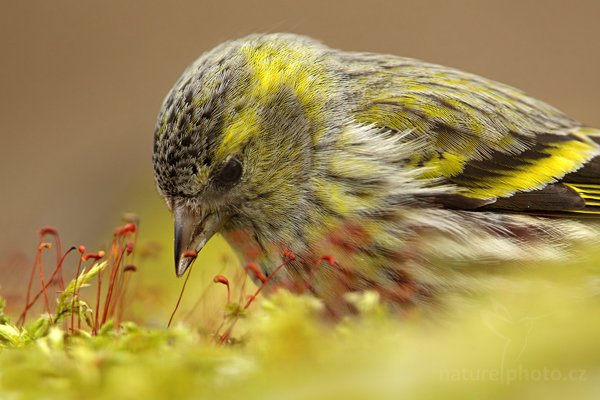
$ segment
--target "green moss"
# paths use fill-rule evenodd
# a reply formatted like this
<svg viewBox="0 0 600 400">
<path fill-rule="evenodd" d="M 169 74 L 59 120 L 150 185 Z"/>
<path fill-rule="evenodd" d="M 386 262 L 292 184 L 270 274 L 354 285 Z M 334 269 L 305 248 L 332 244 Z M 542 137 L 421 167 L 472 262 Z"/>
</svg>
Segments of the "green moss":
<svg viewBox="0 0 600 400">
<path fill-rule="evenodd" d="M 335 323 L 322 319 L 319 301 L 309 297 L 300 297 L 283 292 L 259 302 L 247 318 L 240 322 L 239 335 L 244 335 L 244 340 L 234 345 L 216 345 L 210 335 L 199 333 L 194 326 L 179 326 L 169 329 L 147 329 L 128 322 L 119 333 L 108 330 L 96 337 L 82 334 L 68 336 L 57 326 L 50 327 L 44 336 L 21 343 L 6 338 L 25 334 L 4 318 L 2 325 L 9 333 L 2 336 L 3 349 L 0 353 L 0 398 L 118 399 L 171 398 L 181 399 L 258 398 L 356 399 L 441 398 L 560 398 L 568 394 L 572 398 L 595 398 L 600 377 L 600 330 L 597 267 L 591 263 L 565 267 L 549 266 L 541 280 L 537 270 L 511 276 L 512 285 L 501 285 L 468 302 L 456 300 L 457 307 L 435 320 L 418 312 L 402 319 L 388 314 L 373 294 L 357 295 L 353 300 L 361 311 L 360 316 Z"/>
</svg>

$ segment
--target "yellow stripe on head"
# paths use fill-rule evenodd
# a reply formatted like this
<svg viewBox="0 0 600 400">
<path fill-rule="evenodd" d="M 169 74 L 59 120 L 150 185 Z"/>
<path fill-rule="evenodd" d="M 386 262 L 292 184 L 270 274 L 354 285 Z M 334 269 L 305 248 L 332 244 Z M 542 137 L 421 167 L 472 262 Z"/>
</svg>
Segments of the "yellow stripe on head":
<svg viewBox="0 0 600 400">
<path fill-rule="evenodd" d="M 216 154 L 221 159 L 225 159 L 228 155 L 237 153 L 245 142 L 251 137 L 257 134 L 260 129 L 258 120 L 255 108 L 244 108 L 227 122 L 224 129 L 221 143 L 218 148 Z"/>
<path fill-rule="evenodd" d="M 326 68 L 318 59 L 314 46 L 302 45 L 291 47 L 286 43 L 275 42 L 243 47 L 242 51 L 250 67 L 250 91 L 257 102 L 263 105 L 268 105 L 278 94 L 282 88 L 291 89 L 302 105 L 306 117 L 312 121 L 321 122 L 324 116 L 323 110 L 328 97 L 328 84 L 331 80 L 327 76 Z"/>
<path fill-rule="evenodd" d="M 253 83 L 252 92 L 257 99 L 269 99 L 276 95 L 281 86 L 287 86 L 293 89 L 303 104 L 307 105 L 314 102 L 315 97 L 322 94 L 325 78 L 324 74 L 315 61 L 314 50 L 304 46 L 293 48 L 276 43 L 265 43 L 260 46 L 245 46 L 242 51 L 250 66 L 252 75 L 251 82 Z"/>
<path fill-rule="evenodd" d="M 222 141 L 217 151 L 217 156 L 224 157 L 239 150 L 246 141 L 252 137 L 261 133 L 260 110 L 271 105 L 273 101 L 277 101 L 282 89 L 291 90 L 302 106 L 304 113 L 309 120 L 320 123 L 324 118 L 323 108 L 327 99 L 327 78 L 324 66 L 318 62 L 314 45 L 299 45 L 292 47 L 284 41 L 276 41 L 264 43 L 248 43 L 240 49 L 247 63 L 249 75 L 247 85 L 242 92 L 247 95 L 242 111 L 235 113 L 226 121 Z M 313 141 L 318 142 L 321 137 L 315 137 Z"/>
</svg>

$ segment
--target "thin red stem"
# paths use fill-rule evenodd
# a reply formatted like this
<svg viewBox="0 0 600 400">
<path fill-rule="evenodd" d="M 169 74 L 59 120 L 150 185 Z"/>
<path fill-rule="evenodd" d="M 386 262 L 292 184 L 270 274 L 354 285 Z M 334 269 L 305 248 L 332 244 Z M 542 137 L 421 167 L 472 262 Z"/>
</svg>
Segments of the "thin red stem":
<svg viewBox="0 0 600 400">
<path fill-rule="evenodd" d="M 94 320 L 93 335 L 97 335 L 98 331 L 99 318 L 100 300 L 101 291 L 102 279 L 103 271 L 100 271 L 98 275 L 97 296 L 96 303 Z"/>
<path fill-rule="evenodd" d="M 59 263 L 53 272 L 53 273 L 50 278 L 47 282 L 45 286 L 47 290 L 51 285 L 54 279 L 60 268 L 62 268 L 62 265 L 66 256 L 75 248 L 71 248 L 65 252 L 59 262 Z M 43 293 L 42 289 L 40 289 L 36 294 L 33 299 L 28 305 L 27 303 L 27 309 L 31 308 L 35 303 L 37 300 Z"/>
<path fill-rule="evenodd" d="M 51 243 L 42 243 L 38 248 L 36 260 L 37 267 L 39 272 L 39 274 L 42 290 L 44 297 L 46 310 L 49 315 L 50 311 L 49 299 L 46 291 L 46 287 L 44 279 L 43 269 L 41 260 L 41 256 L 43 249 L 52 247 Z"/>
<path fill-rule="evenodd" d="M 175 314 L 178 309 L 183 296 L 183 294 L 189 278 L 191 274 L 192 266 L 190 266 L 186 275 L 186 277 L 178 298 L 177 302 L 173 311 L 170 317 L 167 327 L 169 328 L 171 325 Z"/>
<path fill-rule="evenodd" d="M 101 270 L 98 275 L 98 282 L 96 304 L 95 309 L 93 334 L 97 335 L 99 327 L 100 302 L 101 294 L 102 279 L 104 270 Z M 111 261 L 121 253 L 121 247 L 123 246 L 118 245 L 118 239 L 123 233 L 124 228 L 118 228 L 113 236 L 110 253 L 107 260 L 107 263 L 111 264 Z"/>
<path fill-rule="evenodd" d="M 219 283 L 225 285 L 227 289 L 227 305 L 229 305 L 231 301 L 231 295 L 229 281 L 225 276 L 221 275 L 216 275 L 213 280 L 214 283 Z"/>
<path fill-rule="evenodd" d="M 115 300 L 115 305 L 117 303 L 115 315 L 116 313 L 115 327 L 119 328 L 124 310 L 124 304 L 130 279 L 129 275 L 137 270 L 135 266 L 130 264 L 124 267 L 122 274 L 123 279 L 122 284 L 118 286 L 119 290 L 117 294 L 117 298 Z"/>
<path fill-rule="evenodd" d="M 64 253 L 58 262 L 56 267 L 47 283 L 39 290 L 31 301 L 26 300 L 26 305 L 25 309 L 19 319 L 19 323 L 21 320 L 24 324 L 27 311 L 36 303 L 40 296 L 44 293 L 44 289 L 48 289 L 52 284 L 55 277 L 61 269 L 65 259 L 68 254 L 76 248 L 72 247 Z M 37 266 L 37 257 L 36 262 L 32 271 L 32 278 Z M 30 294 L 30 285 L 28 291 L 28 298 Z M 37 247 L 41 246 L 41 244 Z"/>
<path fill-rule="evenodd" d="M 123 287 L 126 283 L 126 279 L 127 277 L 125 273 L 127 270 L 123 268 L 119 274 L 118 272 L 113 285 L 115 291 L 114 298 L 110 302 L 108 309 L 108 316 L 113 317 L 118 311 L 118 307 L 122 304 L 121 300 L 121 296 L 123 292 Z M 121 256 L 120 264 L 124 264 L 124 260 L 127 258 L 133 258 L 134 252 L 135 247 L 134 242 L 128 242 L 125 248 L 126 256 Z M 137 268 L 132 264 L 128 264 L 127 267 L 133 268 L 134 271 Z M 116 322 L 115 327 L 120 326 Z"/>
<path fill-rule="evenodd" d="M 56 263 L 59 264 L 61 258 L 62 250 L 60 236 L 57 229 L 53 227 L 43 227 L 39 232 L 40 240 L 42 240 L 47 234 L 53 237 L 56 248 Z M 62 271 L 61 271 L 57 282 L 60 290 L 63 291 L 64 289 L 64 281 Z M 55 276 L 51 280 L 52 282 Z"/>
<path fill-rule="evenodd" d="M 256 298 L 264 288 L 275 275 L 285 266 L 291 261 L 296 258 L 292 254 L 293 258 L 290 257 L 279 265 L 266 279 L 258 288 L 254 294 L 248 300 L 246 304 L 243 309 L 246 310 Z"/>
<path fill-rule="evenodd" d="M 57 232 L 52 236 L 54 236 L 56 248 L 57 267 L 55 271 L 50 279 L 50 282 L 54 280 L 56 274 L 58 273 L 58 284 L 60 291 L 64 291 L 64 280 L 62 266 L 62 262 L 64 261 L 64 257 L 61 257 L 62 250 L 60 237 Z M 73 250 L 74 248 L 73 246 L 67 253 Z"/>
<path fill-rule="evenodd" d="M 102 321 L 101 323 L 103 326 L 106 322 L 109 312 L 109 308 L 116 281 L 116 277 L 120 267 L 123 257 L 125 253 L 125 248 L 120 253 L 118 257 L 113 265 L 111 272 L 109 283 L 108 290 L 105 300 L 103 311 Z"/>
<path fill-rule="evenodd" d="M 260 293 L 269 282 L 281 269 L 292 261 L 297 257 L 290 251 L 286 251 L 283 255 L 286 259 L 266 278 L 258 288 L 253 295 L 250 295 L 247 302 L 243 308 L 245 311 L 252 304 Z M 218 342 L 219 345 L 225 343 L 229 338 L 239 318 L 235 318 L 225 333 L 221 337 Z"/>
<path fill-rule="evenodd" d="M 135 216 L 132 218 L 126 218 L 127 223 L 123 226 L 116 229 L 113 241 L 113 248 L 110 255 L 115 257 L 115 261 L 112 265 L 111 272 L 107 294 L 105 300 L 101 325 L 105 324 L 109 317 L 116 315 L 115 327 L 119 327 L 123 309 L 123 299 L 128 281 L 128 278 L 125 273 L 131 271 L 136 271 L 135 265 L 128 265 L 129 269 L 127 267 L 119 274 L 125 255 L 132 255 L 132 260 L 134 257 L 133 249 L 135 249 L 138 235 L 139 218 Z M 123 247 L 124 239 L 130 234 L 134 235 L 133 242 L 129 242 Z M 120 245 L 116 246 L 119 241 Z"/>
<path fill-rule="evenodd" d="M 25 323 L 27 313 L 31 306 L 29 301 L 30 299 L 31 291 L 35 274 L 37 267 L 37 258 L 33 263 L 27 288 L 26 296 L 26 300 L 25 302 L 26 306 L 19 318 L 18 323 L 20 325 Z M 41 236 L 38 242 L 37 249 L 41 245 L 43 238 Z"/>
</svg>

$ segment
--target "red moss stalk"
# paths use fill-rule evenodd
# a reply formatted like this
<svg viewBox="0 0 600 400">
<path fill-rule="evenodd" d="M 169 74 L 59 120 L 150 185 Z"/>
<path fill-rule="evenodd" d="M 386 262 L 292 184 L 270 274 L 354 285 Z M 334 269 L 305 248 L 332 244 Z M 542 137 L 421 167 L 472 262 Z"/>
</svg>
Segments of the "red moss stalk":
<svg viewBox="0 0 600 400">
<path fill-rule="evenodd" d="M 98 330 L 99 328 L 98 324 L 98 320 L 101 290 L 102 278 L 103 269 L 98 274 L 98 281 L 97 294 L 95 314 L 94 322 L 92 332 L 93 335 L 97 335 Z M 94 261 L 97 261 L 105 256 L 105 251 L 100 251 L 97 253 L 90 253 L 83 256 L 83 260 L 84 262 L 90 259 L 94 259 Z M 78 312 L 78 326 L 80 330 L 80 316 Z"/>
<path fill-rule="evenodd" d="M 39 235 L 42 240 L 45 235 L 51 235 L 53 238 L 56 251 L 56 260 L 57 266 L 60 262 L 61 257 L 62 253 L 62 250 L 60 236 L 56 228 L 50 227 L 45 227 L 40 230 Z M 60 270 L 58 276 L 57 282 L 60 290 L 64 290 L 64 280 L 62 270 Z M 53 281 L 53 278 L 50 279 Z"/>
<path fill-rule="evenodd" d="M 227 305 L 229 305 L 231 301 L 231 295 L 229 281 L 225 276 L 221 275 L 216 275 L 213 279 L 214 284 L 215 283 L 219 283 L 225 285 L 227 289 Z"/>
<path fill-rule="evenodd" d="M 108 289 L 104 304 L 103 310 L 103 314 L 101 323 L 103 326 L 106 322 L 109 314 L 110 305 L 113 293 L 117 279 L 117 275 L 119 271 L 124 255 L 127 251 L 127 249 L 123 249 L 120 253 L 118 257 L 112 267 L 109 281 L 108 285 Z"/>
<path fill-rule="evenodd" d="M 120 327 L 124 310 L 124 304 L 127 293 L 127 289 L 129 285 L 129 279 L 130 274 L 137 271 L 137 267 L 131 264 L 124 266 L 122 274 L 123 278 L 122 284 L 118 285 L 119 291 L 117 294 L 117 298 L 115 299 L 116 309 L 115 316 L 116 314 L 115 325 L 116 327 Z"/>
<path fill-rule="evenodd" d="M 272 273 L 266 278 L 258 288 L 253 295 L 249 295 L 246 303 L 242 310 L 245 310 L 255 301 L 257 297 L 274 276 L 285 266 L 296 259 L 295 254 L 289 250 L 285 250 L 283 254 L 284 261 L 274 269 Z M 227 341 L 230 337 L 233 330 L 239 318 L 235 318 L 229 327 L 223 335 L 219 338 L 218 344 L 221 345 Z"/>
<path fill-rule="evenodd" d="M 181 290 L 176 304 L 173 310 L 167 325 L 167 327 L 170 327 L 174 318 L 174 316 L 179 307 L 181 301 L 192 269 L 193 265 L 191 265 L 188 269 L 188 271 L 183 285 Z M 196 258 L 198 253 L 192 250 L 188 250 L 182 254 L 183 257 Z"/>
<path fill-rule="evenodd" d="M 275 275 L 285 266 L 296 259 L 296 256 L 290 251 L 288 250 L 283 253 L 284 260 L 262 283 L 258 288 L 254 294 L 248 300 L 246 304 L 243 309 L 246 310 L 252 303 L 264 288 Z"/>
<path fill-rule="evenodd" d="M 167 327 L 170 328 L 175 314 L 178 309 L 184 293 L 192 268 L 190 267 L 187 272 L 185 280 L 181 290 L 176 304 L 170 317 L 168 322 Z"/>
<path fill-rule="evenodd" d="M 49 299 L 46 291 L 46 287 L 44 279 L 43 269 L 41 259 L 43 249 L 49 249 L 53 246 L 51 243 L 43 242 L 38 247 L 36 262 L 39 274 L 42 290 L 44 296 L 46 312 L 50 314 L 50 310 Z"/>
<path fill-rule="evenodd" d="M 44 288 L 41 288 L 30 302 L 26 298 L 26 305 L 24 310 L 20 316 L 18 322 L 23 324 L 25 321 L 26 315 L 29 309 L 34 305 L 44 292 L 44 289 L 48 289 L 51 285 L 56 276 L 61 269 L 65 259 L 68 254 L 76 248 L 72 247 L 63 254 L 59 260 L 58 264 L 50 278 L 46 284 Z M 35 274 L 33 273 L 37 270 L 37 258 L 32 271 L 32 278 Z M 31 283 L 28 287 L 28 298 L 29 296 Z"/>
<path fill-rule="evenodd" d="M 247 264 L 245 268 L 247 272 L 251 271 L 255 279 L 257 279 L 264 283 L 267 281 L 267 278 L 262 272 L 256 263 L 252 262 L 251 262 Z"/>
</svg>

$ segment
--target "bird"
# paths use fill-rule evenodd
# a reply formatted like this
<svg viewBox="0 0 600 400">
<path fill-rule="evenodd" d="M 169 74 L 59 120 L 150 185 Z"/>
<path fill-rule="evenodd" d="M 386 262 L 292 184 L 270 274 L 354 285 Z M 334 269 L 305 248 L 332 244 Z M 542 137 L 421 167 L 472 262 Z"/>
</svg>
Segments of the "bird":
<svg viewBox="0 0 600 400">
<path fill-rule="evenodd" d="M 335 50 L 310 37 L 284 33 L 268 33 L 228 41 L 203 54 L 187 68 L 164 99 L 155 127 L 152 158 L 156 187 L 174 216 L 175 273 L 182 277 L 209 239 L 220 233 L 244 262 L 256 264 L 255 283 L 317 296 L 333 316 L 353 312 L 348 293 L 374 290 L 390 308 L 405 310 L 435 302 L 444 292 L 470 290 L 476 273 L 505 264 L 569 259 L 576 243 L 591 243 L 599 238 L 596 229 L 582 219 L 600 215 L 600 130 L 583 124 L 519 89 L 456 69 L 400 56 Z"/>
</svg>

